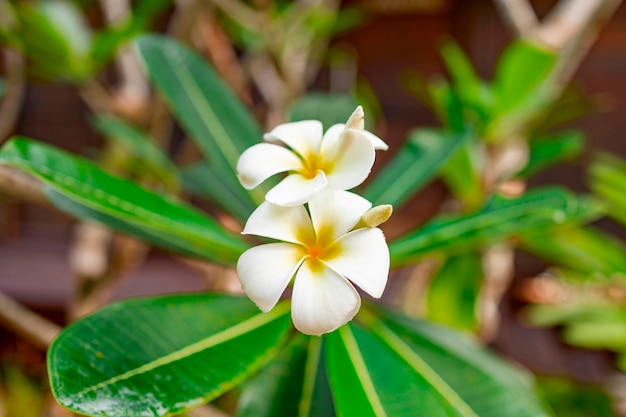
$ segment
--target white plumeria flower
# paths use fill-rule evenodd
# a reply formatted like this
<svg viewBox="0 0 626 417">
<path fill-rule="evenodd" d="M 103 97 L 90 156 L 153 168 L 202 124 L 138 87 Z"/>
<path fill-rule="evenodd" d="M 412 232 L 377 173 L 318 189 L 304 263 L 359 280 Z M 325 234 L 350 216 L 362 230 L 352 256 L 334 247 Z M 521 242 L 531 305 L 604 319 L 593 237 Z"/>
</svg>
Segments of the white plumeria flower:
<svg viewBox="0 0 626 417">
<path fill-rule="evenodd" d="M 304 334 L 319 335 L 330 332 L 351 320 L 359 310 L 361 302 L 358 294 L 351 282 L 373 297 L 378 298 L 382 295 L 387 282 L 390 263 L 389 251 L 382 231 L 374 226 L 386 221 L 391 213 L 391 206 L 380 206 L 370 210 L 371 203 L 357 195 L 349 192 L 328 189 L 320 193 L 308 203 L 309 211 L 303 206 L 287 207 L 264 202 L 253 212 L 247 222 L 243 233 L 272 238 L 283 242 L 263 244 L 252 248 L 243 253 L 238 261 L 237 270 L 244 290 L 263 312 L 268 312 L 274 307 L 295 274 L 292 298 L 292 319 L 296 328 Z"/>
<path fill-rule="evenodd" d="M 362 107 L 359 105 L 346 124 L 334 124 L 324 135 L 322 123 L 316 120 L 311 120 L 282 124 L 263 136 L 265 141 L 280 141 L 289 147 L 266 143 L 254 145 L 242 153 L 237 164 L 237 175 L 242 185 L 247 189 L 253 189 L 270 177 L 281 172 L 289 172 L 289 175 L 267 193 L 265 199 L 272 203 L 283 206 L 297 206 L 307 202 L 318 193 L 326 188 L 345 190 L 353 188 L 362 183 L 368 176 L 373 165 L 376 149 L 388 149 L 388 145 L 375 135 L 364 130 L 364 115 Z"/>
</svg>

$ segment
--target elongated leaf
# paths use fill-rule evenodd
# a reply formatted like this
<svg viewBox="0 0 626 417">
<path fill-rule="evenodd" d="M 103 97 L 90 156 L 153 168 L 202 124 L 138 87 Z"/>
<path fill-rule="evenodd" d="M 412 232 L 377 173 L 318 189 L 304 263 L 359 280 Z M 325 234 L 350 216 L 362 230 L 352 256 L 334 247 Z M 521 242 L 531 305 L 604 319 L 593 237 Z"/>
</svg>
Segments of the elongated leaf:
<svg viewBox="0 0 626 417">
<path fill-rule="evenodd" d="M 15 138 L 6 144 L 0 151 L 0 163 L 18 167 L 42 180 L 48 188 L 53 203 L 75 215 L 81 214 L 86 218 L 97 220 L 123 232 L 134 234 L 153 243 L 191 255 L 209 260 L 226 264 L 234 264 L 242 252 L 249 246 L 236 235 L 228 232 L 213 220 L 200 212 L 180 201 L 148 191 L 131 182 L 108 174 L 89 161 L 75 157 L 48 145 L 22 138 Z"/>
<path fill-rule="evenodd" d="M 415 415 L 434 417 L 538 417 L 547 415 L 534 395 L 530 381 L 527 375 L 508 366 L 502 361 L 465 339 L 445 329 L 400 317 L 392 316 L 383 321 L 373 316 L 364 319 L 369 330 L 365 330 L 355 325 L 344 326 L 329 336 L 327 345 L 329 375 L 339 415 L 348 417 L 357 416 L 389 417 Z"/>
<path fill-rule="evenodd" d="M 521 248 L 540 258 L 548 261 L 555 266 L 567 268 L 590 278 L 596 277 L 600 274 L 607 277 L 617 274 L 626 274 L 626 247 L 622 242 L 598 229 L 591 226 L 579 227 L 554 228 L 541 235 L 524 235 L 520 236 Z"/>
<path fill-rule="evenodd" d="M 178 189 L 178 169 L 160 148 L 156 145 L 154 141 L 149 135 L 138 128 L 119 118 L 109 115 L 100 114 L 94 117 L 92 124 L 99 132 L 111 140 L 119 143 L 124 150 L 126 155 L 132 155 L 134 158 L 142 163 L 144 169 L 148 171 L 142 174 L 147 175 L 153 174 L 156 175 L 158 180 L 162 181 L 166 187 L 174 190 Z"/>
<path fill-rule="evenodd" d="M 397 208 L 405 202 L 438 173 L 440 168 L 451 158 L 467 138 L 467 136 L 455 135 L 443 130 L 427 129 L 419 129 L 410 133 L 407 141 L 400 151 L 369 184 L 363 193 L 364 197 L 371 201 L 374 205 L 383 204 L 390 204 Z"/>
<path fill-rule="evenodd" d="M 609 154 L 600 154 L 592 164 L 589 171 L 589 180 L 591 189 L 608 203 L 607 208 L 608 214 L 623 225 L 626 225 L 626 161 Z"/>
<path fill-rule="evenodd" d="M 143 35 L 136 40 L 135 45 L 149 75 L 179 121 L 200 147 L 211 167 L 238 196 L 241 201 L 246 201 L 252 212 L 254 204 L 249 195 L 241 186 L 236 177 L 235 169 L 239 156 L 245 149 L 259 141 L 262 135 L 260 128 L 252 116 L 234 94 L 201 57 L 171 38 L 155 35 Z M 222 194 L 217 192 L 212 195 L 224 208 L 229 209 L 229 200 L 224 198 Z M 261 202 L 263 193 L 259 190 L 257 197 Z"/>
<path fill-rule="evenodd" d="M 485 198 L 485 193 L 480 174 L 483 169 L 482 154 L 481 156 L 482 149 L 477 138 L 471 136 L 463 145 L 450 159 L 443 167 L 442 172 L 442 178 L 454 196 L 458 198 L 464 204 L 466 211 L 478 209 L 484 202 Z"/>
<path fill-rule="evenodd" d="M 331 417 L 335 415 L 331 394 L 324 366 L 324 353 L 322 349 L 322 339 L 316 338 L 310 338 L 299 334 L 276 358 L 260 371 L 259 375 L 244 383 L 238 406 L 237 417 L 279 417 L 283 416 L 306 417 Z"/>
<path fill-rule="evenodd" d="M 290 331 L 289 306 L 284 303 L 264 315 L 248 300 L 237 296 L 208 295 L 182 295 L 128 300 L 114 304 L 69 326 L 53 343 L 48 352 L 48 365 L 52 391 L 58 401 L 67 408 L 86 415 L 107 417 L 148 416 L 164 416 L 182 412 L 211 400 L 239 383 L 276 353 Z"/>
<path fill-rule="evenodd" d="M 473 330 L 477 327 L 476 306 L 481 286 L 483 275 L 481 258 L 479 253 L 468 253 L 449 258 L 439 270 L 429 285 L 427 293 L 427 317 L 435 322 L 463 330 Z"/>
<path fill-rule="evenodd" d="M 570 159 L 580 154 L 584 148 L 585 138 L 584 134 L 579 130 L 562 132 L 554 135 L 541 137 L 531 142 L 529 160 L 525 168 L 516 175 L 523 178 L 528 178 L 548 167 L 560 162 Z"/>
<path fill-rule="evenodd" d="M 390 251 L 392 262 L 396 266 L 410 263 L 433 251 L 442 251 L 448 254 L 467 251 L 516 236 L 522 233 L 535 232 L 540 233 L 550 226 L 567 222 L 582 222 L 591 220 L 600 215 L 600 207 L 596 201 L 586 197 L 576 196 L 565 190 L 556 188 L 535 189 L 520 198 L 508 198 L 496 196 L 479 212 L 465 216 L 445 217 L 436 218 L 423 227 L 390 243 Z"/>
</svg>

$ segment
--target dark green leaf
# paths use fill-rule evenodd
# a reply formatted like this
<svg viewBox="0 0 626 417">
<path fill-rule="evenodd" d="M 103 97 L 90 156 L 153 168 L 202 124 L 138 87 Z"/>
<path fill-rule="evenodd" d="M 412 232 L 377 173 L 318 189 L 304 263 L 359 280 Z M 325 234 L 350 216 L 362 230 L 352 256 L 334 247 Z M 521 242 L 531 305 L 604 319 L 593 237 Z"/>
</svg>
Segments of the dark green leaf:
<svg viewBox="0 0 626 417">
<path fill-rule="evenodd" d="M 228 232 L 213 220 L 195 209 L 176 199 L 151 192 L 131 182 L 108 174 L 91 162 L 73 156 L 47 145 L 21 138 L 15 138 L 6 144 L 0 151 L 0 162 L 20 168 L 42 180 L 47 186 L 53 202 L 59 204 L 59 208 L 66 210 L 73 214 L 100 221 L 123 232 L 134 234 L 153 243 L 177 250 L 190 255 L 225 264 L 234 264 L 240 254 L 249 247 L 240 237 Z M 164 245 L 165 240 L 171 245 Z"/>
<path fill-rule="evenodd" d="M 414 262 L 429 253 L 439 251 L 449 254 L 472 250 L 526 233 L 532 232 L 540 234 L 551 226 L 568 222 L 582 222 L 591 220 L 600 214 L 600 207 L 596 201 L 585 197 L 577 196 L 565 190 L 556 188 L 535 189 L 520 198 L 507 198 L 495 195 L 485 207 L 476 213 L 463 216 L 442 216 L 433 220 L 424 226 L 390 243 L 390 252 L 393 265 L 398 266 Z"/>
<path fill-rule="evenodd" d="M 529 178 L 548 167 L 563 161 L 571 159 L 581 153 L 584 147 L 585 137 L 581 131 L 573 130 L 538 138 L 530 142 L 530 151 L 529 160 L 525 168 L 517 174 L 518 177 L 525 178 Z"/>
<path fill-rule="evenodd" d="M 427 129 L 419 129 L 410 133 L 408 139 L 400 151 L 368 185 L 363 193 L 364 197 L 373 202 L 374 205 L 383 204 L 390 204 L 397 208 L 418 192 L 422 187 L 438 173 L 440 169 L 455 153 L 466 140 L 468 136 L 454 135 L 443 130 Z"/>
<path fill-rule="evenodd" d="M 92 315 L 82 319 L 65 329 L 52 344 L 48 352 L 48 367 L 52 390 L 58 402 L 74 411 L 91 416 L 107 417 L 148 416 L 164 416 L 179 413 L 211 400 L 238 384 L 276 353 L 291 330 L 288 304 L 280 304 L 269 313 L 263 314 L 246 298 L 222 295 L 178 295 L 122 301 L 109 306 Z"/>
<path fill-rule="evenodd" d="M 258 375 L 252 378 L 244 384 L 238 407 L 237 417 L 277 417 L 286 416 L 309 417 L 333 417 L 335 414 L 323 360 L 322 339 L 300 335 L 271 362 L 260 371 Z"/>
<path fill-rule="evenodd" d="M 147 72 L 179 121 L 199 146 L 212 169 L 228 185 L 241 201 L 245 201 L 252 212 L 255 206 L 250 196 L 239 183 L 235 170 L 240 154 L 246 149 L 260 140 L 262 135 L 260 127 L 242 103 L 200 56 L 171 38 L 157 35 L 145 35 L 138 38 L 135 43 L 139 54 L 145 65 Z M 218 192 L 209 191 L 213 196 L 225 209 L 229 209 L 230 198 Z M 254 194 L 259 202 L 263 200 L 263 190 L 257 189 Z"/>
<path fill-rule="evenodd" d="M 447 330 L 399 316 L 390 315 L 384 321 L 369 315 L 361 315 L 370 331 L 365 330 L 355 325 L 344 326 L 327 337 L 329 377 L 339 415 L 365 417 L 422 415 L 432 417 L 533 417 L 546 416 L 533 392 L 529 377 L 525 374 L 508 366 L 502 361 L 466 339 Z"/>
<path fill-rule="evenodd" d="M 614 417 L 614 413 L 612 405 L 612 399 L 604 387 L 578 383 L 569 379 L 564 378 L 546 377 L 540 377 L 537 381 L 539 390 L 545 400 L 554 411 L 554 416 L 581 417 Z"/>
<path fill-rule="evenodd" d="M 477 325 L 476 308 L 483 276 L 482 261 L 480 253 L 466 253 L 446 259 L 444 265 L 439 269 L 428 287 L 427 296 L 427 317 L 435 322 L 463 330 L 475 330 Z"/>
</svg>

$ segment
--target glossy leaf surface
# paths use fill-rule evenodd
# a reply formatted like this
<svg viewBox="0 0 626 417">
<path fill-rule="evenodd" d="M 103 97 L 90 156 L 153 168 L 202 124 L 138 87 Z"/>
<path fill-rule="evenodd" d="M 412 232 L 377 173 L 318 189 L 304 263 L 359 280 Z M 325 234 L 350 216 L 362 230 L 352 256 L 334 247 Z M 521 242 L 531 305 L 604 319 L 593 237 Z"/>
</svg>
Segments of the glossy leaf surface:
<svg viewBox="0 0 626 417">
<path fill-rule="evenodd" d="M 339 415 L 349 417 L 422 415 L 436 417 L 534 417 L 547 416 L 533 392 L 530 378 L 461 336 L 450 331 L 429 324 L 390 314 L 384 321 L 372 316 L 364 319 L 369 330 L 350 324 L 327 336 L 329 375 Z"/>
<path fill-rule="evenodd" d="M 222 295 L 181 295 L 128 300 L 113 304 L 71 325 L 58 336 L 48 351 L 48 365 L 52 391 L 59 402 L 70 409 L 87 415 L 100 417 L 163 416 L 179 413 L 211 400 L 231 388 L 273 356 L 280 347 L 291 328 L 288 305 L 283 303 L 267 314 L 263 314 L 246 298 Z"/>
<path fill-rule="evenodd" d="M 592 220 L 600 215 L 600 208 L 597 202 L 588 198 L 577 196 L 565 190 L 556 188 L 534 189 L 522 197 L 510 198 L 496 196 L 481 210 L 473 214 L 462 216 L 443 216 L 434 219 L 424 226 L 390 243 L 391 263 L 397 266 L 406 264 L 416 260 L 428 253 L 443 251 L 448 254 L 466 251 L 513 237 L 521 233 L 535 232 L 540 234 L 546 227 L 567 222 L 580 222 Z"/>
<path fill-rule="evenodd" d="M 369 184 L 364 191 L 363 196 L 369 200 L 375 205 L 382 204 L 390 204 L 397 208 L 405 202 L 416 193 L 430 180 L 437 175 L 440 169 L 455 153 L 468 137 L 452 134 L 443 130 L 427 129 L 419 129 L 410 134 L 407 141 L 399 152 Z"/>
<path fill-rule="evenodd" d="M 249 246 L 240 237 L 226 231 L 218 223 L 192 207 L 176 199 L 151 192 L 129 181 L 110 175 L 91 162 L 71 155 L 48 145 L 22 138 L 16 138 L 5 144 L 0 153 L 0 162 L 20 168 L 37 177 L 45 183 L 51 199 L 61 209 L 83 218 L 96 220 L 123 232 L 134 234 L 149 242 L 193 256 L 225 264 L 234 264 L 240 255 Z"/>
</svg>

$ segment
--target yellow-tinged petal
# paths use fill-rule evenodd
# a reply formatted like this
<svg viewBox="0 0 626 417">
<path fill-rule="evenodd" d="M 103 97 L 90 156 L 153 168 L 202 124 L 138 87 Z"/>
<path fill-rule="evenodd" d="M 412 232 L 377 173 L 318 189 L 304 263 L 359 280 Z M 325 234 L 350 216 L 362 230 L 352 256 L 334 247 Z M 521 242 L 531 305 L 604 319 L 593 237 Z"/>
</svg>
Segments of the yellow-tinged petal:
<svg viewBox="0 0 626 417">
<path fill-rule="evenodd" d="M 290 174 L 274 187 L 266 194 L 266 200 L 274 204 L 285 206 L 295 206 L 303 204 L 307 202 L 319 192 L 327 187 L 328 181 L 324 172 L 320 170 L 315 177 L 311 178 L 306 177 L 297 173 Z"/>
<path fill-rule="evenodd" d="M 237 270 L 240 281 L 244 290 L 250 299 L 264 312 L 270 311 L 276 304 L 293 276 L 303 261 L 300 250 L 297 245 L 286 243 L 272 243 L 254 247 L 241 254 L 237 264 Z"/>
<path fill-rule="evenodd" d="M 362 228 L 349 233 L 339 238 L 334 244 L 336 248 L 329 252 L 334 256 L 323 259 L 332 269 L 348 279 L 374 298 L 379 298 L 383 293 L 387 282 L 390 264 L 389 252 L 383 232 L 377 228 Z"/>
<path fill-rule="evenodd" d="M 297 272 L 292 294 L 292 319 L 295 326 L 300 332 L 311 335 L 319 335 L 333 331 L 353 318 L 360 308 L 360 297 L 352 285 L 345 279 L 321 262 L 312 262 L 307 258 Z"/>
<path fill-rule="evenodd" d="M 321 122 L 316 120 L 307 120 L 297 122 L 287 123 L 279 125 L 269 132 L 264 135 L 264 140 L 277 140 L 283 142 L 300 155 L 300 156 L 305 157 L 311 153 L 318 154 L 320 149 L 323 131 L 323 127 Z"/>
<path fill-rule="evenodd" d="M 285 148 L 277 145 L 269 144 L 257 144 L 244 151 L 240 157 L 237 164 L 237 175 L 244 188 L 249 189 L 254 188 L 270 177 L 278 173 L 287 171 L 300 169 L 302 166 L 302 160 L 292 152 Z"/>
<path fill-rule="evenodd" d="M 360 220 L 362 215 L 372 206 L 370 202 L 359 195 L 346 191 L 326 189 L 315 196 L 309 203 L 309 210 L 314 229 L 318 238 L 322 236 L 327 243 L 330 243 L 340 236 L 349 232 Z"/>
<path fill-rule="evenodd" d="M 247 221 L 242 234 L 250 234 L 298 244 L 311 241 L 314 234 L 310 218 L 304 206 L 298 206 L 290 207 L 280 206 L 267 202 L 263 202 L 251 215 Z"/>
<path fill-rule="evenodd" d="M 341 134 L 338 140 L 330 143 L 323 150 L 323 159 L 329 186 L 331 188 L 343 190 L 350 189 L 359 185 L 367 178 L 374 163 L 375 155 L 375 151 L 373 146 L 363 133 L 355 130 L 344 130 Z"/>
</svg>

